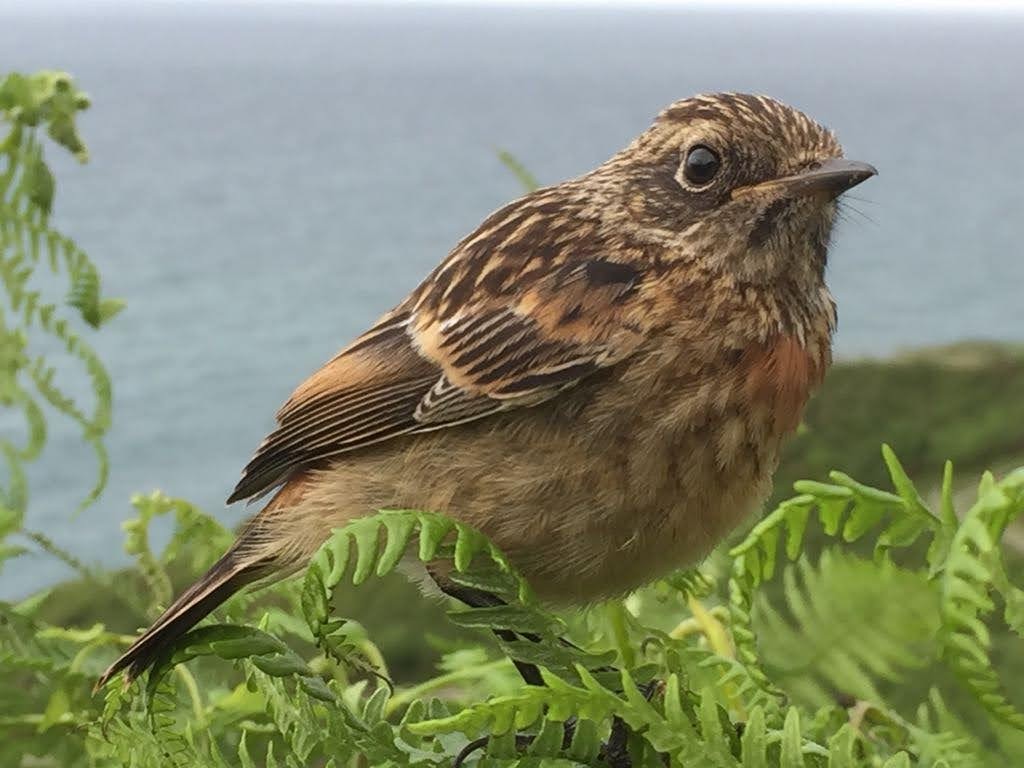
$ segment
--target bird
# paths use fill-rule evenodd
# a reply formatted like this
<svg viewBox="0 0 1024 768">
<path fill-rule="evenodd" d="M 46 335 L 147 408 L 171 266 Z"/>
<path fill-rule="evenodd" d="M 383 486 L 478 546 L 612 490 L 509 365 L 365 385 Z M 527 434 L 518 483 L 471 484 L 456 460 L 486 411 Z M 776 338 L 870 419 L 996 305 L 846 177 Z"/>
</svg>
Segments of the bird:
<svg viewBox="0 0 1024 768">
<path fill-rule="evenodd" d="M 121 671 L 132 681 L 229 596 L 247 585 L 292 574 L 303 567 L 335 528 L 384 508 L 441 512 L 489 536 L 546 604 L 581 605 L 620 595 L 701 558 L 766 500 L 783 441 L 799 426 L 805 404 L 829 368 L 837 313 L 824 277 L 839 195 L 878 173 L 872 165 L 847 159 L 834 133 L 802 112 L 764 95 L 719 92 L 673 102 L 626 147 L 588 174 L 528 193 L 485 218 L 407 297 L 298 386 L 277 413 L 277 424 L 249 462 L 227 502 L 270 498 L 220 559 L 170 606 L 98 680 L 101 687 Z"/>
</svg>

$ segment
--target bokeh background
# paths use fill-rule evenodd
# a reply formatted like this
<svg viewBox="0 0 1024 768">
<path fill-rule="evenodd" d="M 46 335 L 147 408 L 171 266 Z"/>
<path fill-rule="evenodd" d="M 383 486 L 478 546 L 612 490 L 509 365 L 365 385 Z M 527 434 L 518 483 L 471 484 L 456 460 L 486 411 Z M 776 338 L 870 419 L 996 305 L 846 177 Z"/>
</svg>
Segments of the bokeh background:
<svg viewBox="0 0 1024 768">
<path fill-rule="evenodd" d="M 838 456 L 847 470 L 881 468 L 876 446 L 889 439 L 913 469 L 935 474 L 949 454 L 970 466 L 998 466 L 1024 455 L 1023 366 L 1017 343 L 1024 339 L 1024 262 L 1019 231 L 1024 204 L 1024 8 L 973 4 L 898 7 L 727 5 L 372 4 L 277 2 L 0 2 L 0 70 L 67 69 L 94 99 L 80 126 L 92 156 L 86 167 L 50 152 L 59 184 L 54 222 L 84 246 L 103 274 L 105 293 L 127 299 L 127 310 L 94 340 L 114 382 L 115 423 L 108 439 L 113 474 L 99 503 L 76 516 L 77 503 L 94 479 L 94 464 L 73 428 L 54 418 L 47 454 L 33 468 L 28 522 L 87 563 L 109 567 L 123 563 L 121 525 L 131 493 L 156 488 L 188 498 L 234 525 L 245 513 L 222 502 L 290 389 L 413 287 L 484 215 L 520 193 L 519 182 L 499 160 L 497 149 L 509 150 L 545 184 L 586 172 L 626 144 L 669 102 L 698 92 L 733 90 L 766 93 L 791 103 L 836 130 L 850 157 L 875 163 L 881 175 L 852 193 L 835 239 L 828 276 L 840 308 L 837 366 L 784 467 L 780 489 L 794 476 L 820 473 Z M 0 576 L 0 598 L 22 597 L 69 574 L 58 559 L 26 556 Z"/>
</svg>

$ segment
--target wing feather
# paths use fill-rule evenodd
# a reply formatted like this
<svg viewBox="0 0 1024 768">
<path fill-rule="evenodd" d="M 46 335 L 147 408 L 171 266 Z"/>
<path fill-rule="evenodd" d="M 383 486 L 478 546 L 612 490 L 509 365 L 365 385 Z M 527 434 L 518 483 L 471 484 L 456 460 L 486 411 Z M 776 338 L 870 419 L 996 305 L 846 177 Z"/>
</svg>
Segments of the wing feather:
<svg viewBox="0 0 1024 768">
<path fill-rule="evenodd" d="M 429 279 L 404 302 L 302 384 L 278 413 L 278 427 L 263 441 L 228 501 L 255 497 L 287 479 L 293 472 L 322 464 L 325 460 L 396 437 L 460 424 L 513 408 L 537 404 L 630 355 L 645 337 L 645 306 L 640 296 L 641 270 L 636 264 L 612 260 L 613 248 L 593 229 L 577 226 L 577 239 L 567 237 L 549 220 L 555 209 L 548 203 L 544 215 L 512 213 L 537 231 L 533 249 L 543 257 L 530 257 L 530 232 L 490 220 L 459 246 Z M 514 242 L 488 235 L 493 231 Z"/>
</svg>

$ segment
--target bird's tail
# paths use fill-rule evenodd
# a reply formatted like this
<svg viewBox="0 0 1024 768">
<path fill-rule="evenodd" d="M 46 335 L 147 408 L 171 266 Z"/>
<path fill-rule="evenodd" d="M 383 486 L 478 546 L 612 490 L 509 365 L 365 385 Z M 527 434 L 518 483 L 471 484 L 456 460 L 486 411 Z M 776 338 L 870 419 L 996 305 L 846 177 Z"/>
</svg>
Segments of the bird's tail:
<svg viewBox="0 0 1024 768">
<path fill-rule="evenodd" d="M 247 526 L 233 546 L 196 582 L 174 601 L 160 616 L 99 678 L 94 689 L 98 690 L 122 670 L 126 670 L 129 682 L 151 666 L 169 646 L 230 597 L 244 587 L 272 575 L 281 575 L 289 571 L 275 555 L 275 550 L 286 543 L 270 535 L 274 519 L 283 507 L 291 506 L 301 498 L 303 482 L 292 482 L 285 485 L 258 515 Z"/>
<path fill-rule="evenodd" d="M 132 680 L 154 664 L 164 650 L 206 616 L 242 588 L 268 574 L 268 567 L 259 563 L 243 563 L 234 547 L 220 558 L 200 579 L 175 600 L 147 630 L 104 672 L 96 683 L 95 690 L 99 689 L 122 670 L 127 670 L 127 680 Z"/>
</svg>

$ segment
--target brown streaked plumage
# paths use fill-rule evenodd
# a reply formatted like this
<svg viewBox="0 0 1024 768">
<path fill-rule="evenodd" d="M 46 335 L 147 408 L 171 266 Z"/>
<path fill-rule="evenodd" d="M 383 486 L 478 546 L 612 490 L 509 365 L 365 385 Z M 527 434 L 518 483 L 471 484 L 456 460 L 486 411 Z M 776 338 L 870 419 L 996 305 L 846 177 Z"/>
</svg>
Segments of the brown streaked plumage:
<svg viewBox="0 0 1024 768">
<path fill-rule="evenodd" d="M 415 508 L 444 512 L 486 532 L 511 558 L 543 598 L 558 602 L 583 602 L 621 593 L 699 558 L 766 497 L 782 439 L 797 426 L 805 402 L 828 368 L 836 310 L 823 278 L 837 195 L 875 173 L 871 166 L 845 161 L 833 135 L 801 113 L 765 97 L 723 93 L 674 103 L 627 148 L 587 175 L 527 195 L 492 214 L 404 301 L 298 387 L 278 413 L 278 427 L 260 446 L 228 501 L 277 492 L 207 575 L 185 593 L 102 677 L 101 684 L 122 669 L 136 676 L 168 645 L 244 583 L 301 567 L 335 526 L 382 508 Z"/>
</svg>

